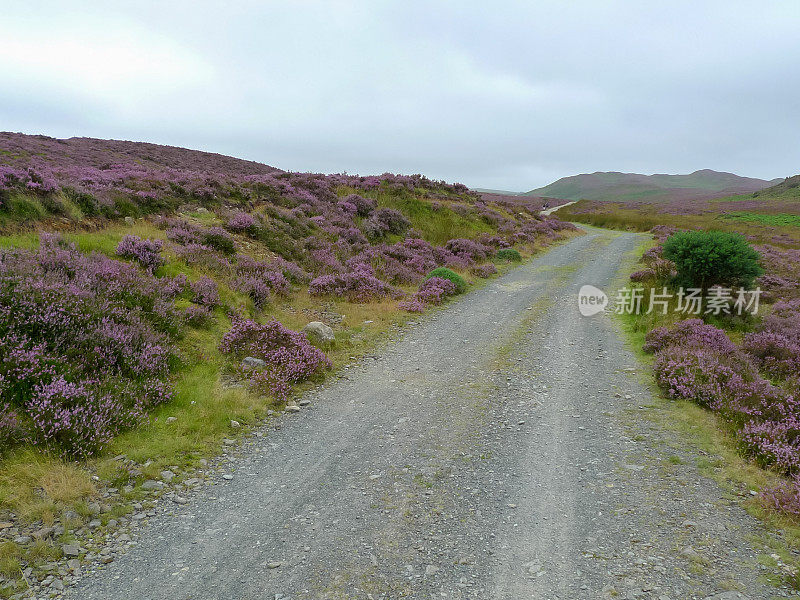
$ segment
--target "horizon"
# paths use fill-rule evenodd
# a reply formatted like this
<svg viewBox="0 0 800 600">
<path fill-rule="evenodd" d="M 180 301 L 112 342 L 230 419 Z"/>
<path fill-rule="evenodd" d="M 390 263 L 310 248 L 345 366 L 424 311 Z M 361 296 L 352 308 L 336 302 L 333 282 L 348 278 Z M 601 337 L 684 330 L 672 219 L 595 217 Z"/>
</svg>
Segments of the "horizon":
<svg viewBox="0 0 800 600">
<path fill-rule="evenodd" d="M 642 173 L 689 173 L 700 167 L 768 180 L 788 176 L 800 162 L 800 145 L 788 134 L 800 120 L 800 109 L 792 99 L 800 92 L 800 81 L 786 76 L 800 59 L 800 47 L 794 35 L 800 12 L 795 3 L 712 2 L 699 7 L 686 1 L 658 7 L 619 2 L 497 6 L 491 12 L 479 4 L 442 5 L 350 2 L 295 5 L 281 2 L 216 10 L 212 4 L 189 11 L 180 3 L 164 6 L 154 3 L 105 7 L 99 12 L 87 4 L 65 7 L 53 2 L 7 7 L 0 28 L 7 50 L 0 72 L 6 84 L 0 92 L 0 121 L 3 129 L 53 136 L 132 140 L 210 151 L 300 172 L 424 173 L 430 177 L 488 189 L 532 190 L 569 175 L 599 171 Z M 760 43 L 741 44 L 742 31 Z"/>
</svg>

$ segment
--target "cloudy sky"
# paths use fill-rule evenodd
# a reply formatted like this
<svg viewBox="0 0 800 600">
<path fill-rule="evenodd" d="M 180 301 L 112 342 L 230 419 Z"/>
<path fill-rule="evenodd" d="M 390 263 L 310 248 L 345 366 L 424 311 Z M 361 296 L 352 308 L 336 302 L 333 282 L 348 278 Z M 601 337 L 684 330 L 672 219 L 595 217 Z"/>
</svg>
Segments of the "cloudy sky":
<svg viewBox="0 0 800 600">
<path fill-rule="evenodd" d="M 356 173 L 417 172 L 478 187 L 524 191 L 574 173 L 602 170 L 679 173 L 708 167 L 766 179 L 800 173 L 800 3 L 795 0 L 655 2 L 599 0 L 585 1 L 366 1 L 206 2 L 29 2 L 0 2 L 0 130 L 147 141 L 202 149 L 253 159 L 289 170 Z"/>
</svg>

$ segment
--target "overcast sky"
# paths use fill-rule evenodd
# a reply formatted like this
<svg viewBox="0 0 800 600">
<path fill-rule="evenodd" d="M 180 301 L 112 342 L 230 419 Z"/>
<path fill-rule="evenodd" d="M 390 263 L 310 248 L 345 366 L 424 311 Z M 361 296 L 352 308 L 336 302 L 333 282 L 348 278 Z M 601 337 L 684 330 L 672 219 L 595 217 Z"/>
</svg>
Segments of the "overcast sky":
<svg viewBox="0 0 800 600">
<path fill-rule="evenodd" d="M 709 168 L 770 179 L 800 172 L 800 1 L 589 1 L 517 2 L 459 1 L 245 2 L 109 2 L 0 2 L 0 130 L 147 141 L 207 150 L 256 160 L 288 170 L 356 173 L 415 172 L 479 187 L 526 191 L 566 175 L 603 170 L 677 173 Z"/>
</svg>

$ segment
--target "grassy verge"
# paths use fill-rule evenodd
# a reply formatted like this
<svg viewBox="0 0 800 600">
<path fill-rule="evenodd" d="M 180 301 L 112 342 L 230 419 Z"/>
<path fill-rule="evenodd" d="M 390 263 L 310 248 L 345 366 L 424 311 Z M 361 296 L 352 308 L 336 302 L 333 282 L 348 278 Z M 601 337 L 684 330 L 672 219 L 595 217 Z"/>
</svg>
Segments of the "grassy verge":
<svg viewBox="0 0 800 600">
<path fill-rule="evenodd" d="M 671 324 L 675 319 L 674 314 L 662 315 L 655 310 L 652 315 L 617 315 L 616 318 L 629 348 L 639 361 L 649 368 L 643 380 L 651 389 L 655 400 L 647 417 L 664 429 L 675 433 L 680 438 L 682 446 L 694 450 L 696 465 L 700 473 L 716 481 L 727 497 L 743 506 L 747 512 L 764 523 L 766 531 L 749 541 L 760 551 L 759 561 L 770 567 L 782 566 L 782 577 L 773 572 L 764 574 L 765 581 L 776 585 L 787 584 L 800 590 L 800 578 L 795 574 L 800 572 L 800 524 L 765 508 L 755 496 L 760 489 L 777 484 L 782 479 L 779 475 L 761 468 L 741 455 L 733 432 L 728 424 L 716 414 L 688 400 L 675 400 L 664 397 L 652 374 L 653 356 L 642 351 L 646 334 L 654 327 Z M 625 278 L 636 269 L 636 262 L 654 243 L 649 241 L 640 246 L 633 254 L 620 275 Z"/>
</svg>

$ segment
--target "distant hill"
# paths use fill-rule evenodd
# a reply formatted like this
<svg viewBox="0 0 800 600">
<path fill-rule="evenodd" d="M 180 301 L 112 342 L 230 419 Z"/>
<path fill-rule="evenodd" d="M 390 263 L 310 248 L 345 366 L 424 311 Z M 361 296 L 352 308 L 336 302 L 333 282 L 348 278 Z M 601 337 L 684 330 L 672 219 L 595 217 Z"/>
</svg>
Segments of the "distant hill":
<svg viewBox="0 0 800 600">
<path fill-rule="evenodd" d="M 602 201 L 652 201 L 706 199 L 730 195 L 756 192 L 773 185 L 780 183 L 782 178 L 770 181 L 754 178 L 742 177 L 731 173 L 721 172 L 705 169 L 685 175 L 674 175 L 662 174 L 648 175 L 614 172 L 599 172 L 566 177 L 548 185 L 525 193 L 532 196 L 543 196 L 573 200 L 584 199 Z"/>
<path fill-rule="evenodd" d="M 26 166 L 35 160 L 63 167 L 94 167 L 100 169 L 108 168 L 109 164 L 134 164 L 147 168 L 165 168 L 189 171 L 202 171 L 230 175 L 261 175 L 281 171 L 268 165 L 214 153 L 149 143 L 76 137 L 65 139 L 59 139 L 41 135 L 28 135 L 20 133 L 0 132 L 0 163 L 18 166 Z"/>
</svg>

